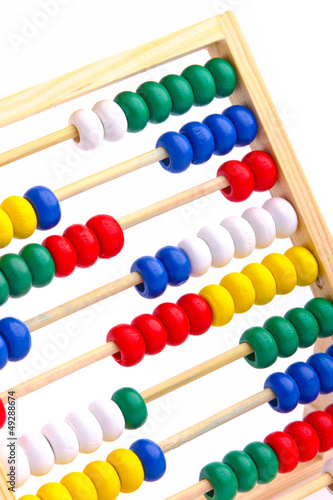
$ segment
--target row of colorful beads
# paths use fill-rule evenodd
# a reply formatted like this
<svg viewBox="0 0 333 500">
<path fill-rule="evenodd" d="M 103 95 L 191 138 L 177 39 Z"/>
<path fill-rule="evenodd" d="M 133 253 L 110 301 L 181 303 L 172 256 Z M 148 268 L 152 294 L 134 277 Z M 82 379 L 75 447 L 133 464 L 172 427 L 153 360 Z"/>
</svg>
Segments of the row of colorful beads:
<svg viewBox="0 0 333 500">
<path fill-rule="evenodd" d="M 82 409 L 69 412 L 63 421 L 53 421 L 48 423 L 42 428 L 41 432 L 33 431 L 28 432 L 19 437 L 17 445 L 17 461 L 15 473 L 16 488 L 20 487 L 26 482 L 30 475 L 39 476 L 48 474 L 55 464 L 67 464 L 73 461 L 79 453 L 89 454 L 97 450 L 103 441 L 110 442 L 119 439 L 125 429 L 136 429 L 145 424 L 148 415 L 146 405 L 140 394 L 132 388 L 125 387 L 116 391 L 109 400 L 97 399 L 90 404 L 88 409 Z M 5 443 L 0 448 L 0 458 L 6 466 L 8 452 Z"/>
<path fill-rule="evenodd" d="M 118 94 L 113 101 L 107 100 L 100 101 L 93 106 L 92 111 L 81 109 L 74 112 L 69 119 L 69 125 L 73 125 L 78 129 L 79 139 L 74 140 L 78 147 L 87 151 L 97 148 L 104 139 L 112 142 L 120 140 L 127 132 L 138 132 L 144 129 L 148 123 L 160 123 L 166 120 L 170 115 L 181 115 L 187 112 L 193 106 L 203 106 L 208 104 L 216 97 L 220 98 L 230 95 L 236 87 L 236 77 L 232 66 L 222 58 L 214 58 L 207 62 L 205 66 L 193 65 L 186 68 L 181 75 L 169 75 L 163 78 L 160 83 L 152 81 L 141 84 L 136 92 L 125 91 Z"/>
<path fill-rule="evenodd" d="M 292 423 L 287 426 L 283 433 L 275 432 L 268 435 L 262 444 L 252 443 L 242 452 L 232 452 L 226 455 L 222 462 L 214 462 L 201 469 L 199 479 L 209 479 L 214 489 L 205 497 L 219 500 L 232 500 L 237 492 L 246 492 L 251 490 L 257 482 L 263 483 L 272 481 L 278 472 L 283 473 L 292 471 L 300 461 L 311 461 L 318 452 L 325 452 L 333 447 L 333 419 L 329 413 L 333 407 L 329 407 L 326 412 L 312 412 L 304 419 L 305 425 L 298 423 Z M 136 491 L 144 481 L 156 481 L 164 475 L 166 468 L 164 453 L 157 443 L 146 440 L 138 440 L 127 450 L 115 450 L 108 455 L 106 462 L 113 466 L 116 471 L 112 471 L 100 461 L 89 463 L 82 473 L 71 473 L 64 477 L 60 484 L 52 483 L 43 486 L 37 493 L 37 499 L 46 494 L 48 500 L 61 498 L 80 500 L 89 492 L 89 498 L 104 499 L 115 499 L 120 492 L 127 493 Z M 303 399 L 312 401 L 318 396 L 319 390 L 325 393 L 321 384 L 326 384 L 326 378 L 332 381 L 333 361 L 331 354 L 318 353 L 311 356 L 307 363 L 293 363 L 284 373 L 278 372 L 272 374 L 265 380 L 264 388 L 271 388 L 277 398 L 268 403 L 275 410 L 281 412 L 291 412 Z M 108 469 L 107 480 L 102 481 L 101 472 Z M 333 354 L 333 345 L 327 350 Z M 92 478 L 89 473 L 92 469 L 95 473 Z M 28 496 L 24 496 L 19 500 L 28 500 Z M 333 391 L 333 383 L 329 390 Z M 60 487 L 65 486 L 67 491 Z M 86 475 L 91 481 L 87 481 Z"/>
<path fill-rule="evenodd" d="M 111 329 L 107 337 L 107 341 L 115 341 L 121 351 L 113 356 L 120 364 L 131 366 L 140 362 L 146 354 L 157 354 L 167 345 L 178 345 L 185 342 L 189 334 L 202 334 L 211 326 L 223 326 L 230 322 L 235 313 L 243 313 L 250 309 L 254 304 L 263 305 L 273 300 L 275 294 L 288 294 L 297 286 L 306 286 L 312 284 L 318 276 L 318 265 L 311 252 L 302 247 L 292 247 L 283 255 L 274 253 L 265 257 L 261 264 L 249 264 L 239 273 L 229 273 L 221 281 L 219 285 L 212 284 L 205 287 L 198 293 L 206 306 L 199 306 L 195 294 L 193 299 L 179 299 L 177 304 L 162 304 L 155 309 L 154 313 L 163 323 L 163 327 L 154 321 L 142 319 L 140 323 L 129 325 L 119 325 Z M 16 318 L 8 317 L 0 320 L 0 368 L 4 367 L 8 361 L 18 361 L 27 356 L 31 347 L 31 335 L 26 325 Z M 170 274 L 173 284 L 180 284 L 179 280 L 184 278 L 184 272 L 180 273 L 178 263 L 184 264 L 183 255 L 176 247 L 165 247 L 158 253 L 166 265 L 163 269 L 168 283 Z M 138 268 L 143 278 L 143 285 L 151 291 L 161 290 L 162 277 L 156 282 L 156 271 L 154 275 L 154 281 L 150 281 L 145 264 L 150 262 L 149 270 L 154 269 L 150 259 L 144 258 Z M 173 261 L 177 262 L 177 273 L 171 272 L 174 267 L 169 264 Z M 198 320 L 201 326 L 198 332 L 191 331 L 191 323 L 196 330 Z M 268 355 L 270 360 L 277 350 L 272 348 Z M 263 333 L 263 343 L 266 338 L 269 346 L 268 340 Z M 265 344 L 260 348 L 265 352 Z M 259 359 L 265 358 L 260 354 Z M 154 262 L 161 262 L 155 258 Z"/>
<path fill-rule="evenodd" d="M 258 484 L 267 484 L 274 480 L 278 473 L 282 474 L 292 472 L 299 464 L 313 460 L 317 454 L 331 450 L 333 446 L 333 405 L 329 405 L 324 411 L 315 411 L 309 414 L 301 421 L 293 421 L 285 427 L 283 432 L 279 431 L 270 434 L 261 442 L 253 442 L 246 446 L 243 451 L 232 451 L 225 455 L 221 462 L 213 462 L 205 466 L 200 472 L 199 480 L 207 479 L 214 489 L 205 495 L 207 499 L 220 500 L 232 500 L 238 492 L 243 493 L 250 491 Z"/>
<path fill-rule="evenodd" d="M 183 126 L 179 133 L 173 132 L 168 132 L 162 135 L 157 142 L 157 147 L 164 147 L 170 157 L 160 162 L 163 168 L 172 173 L 180 173 L 187 169 L 191 164 L 201 164 L 209 160 L 212 154 L 220 155 L 227 154 L 235 146 L 249 145 L 254 139 L 257 132 L 257 125 L 253 114 L 246 108 L 242 106 L 231 106 L 224 111 L 223 115 L 217 114 L 208 116 L 203 123 L 191 122 Z M 31 236 L 36 229 L 43 230 L 48 230 L 54 227 L 59 223 L 61 216 L 60 204 L 55 194 L 48 187 L 37 186 L 28 190 L 23 197 L 11 196 L 5 199 L 0 206 L 0 248 L 6 247 L 14 237 L 20 239 L 25 239 Z M 262 161 L 266 158 L 263 153 Z"/>
</svg>

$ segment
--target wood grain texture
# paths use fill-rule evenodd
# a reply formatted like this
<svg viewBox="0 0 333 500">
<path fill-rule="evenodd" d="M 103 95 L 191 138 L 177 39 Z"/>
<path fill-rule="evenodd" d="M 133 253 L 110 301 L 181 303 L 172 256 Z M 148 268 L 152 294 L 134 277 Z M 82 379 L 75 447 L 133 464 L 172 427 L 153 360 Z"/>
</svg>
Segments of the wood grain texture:
<svg viewBox="0 0 333 500">
<path fill-rule="evenodd" d="M 333 482 L 333 478 L 330 473 L 327 472 L 310 481 L 296 489 L 284 495 L 277 497 L 281 500 L 301 500 L 306 497 L 319 491 L 324 488 L 330 486 Z"/>
<path fill-rule="evenodd" d="M 213 17 L 197 24 L 160 38 L 156 40 L 118 54 L 93 63 L 46 82 L 27 89 L 10 96 L 0 99 L 0 127 L 5 126 L 89 93 L 131 76 L 198 50 L 202 49 L 221 38 L 221 29 L 217 18 Z"/>
</svg>

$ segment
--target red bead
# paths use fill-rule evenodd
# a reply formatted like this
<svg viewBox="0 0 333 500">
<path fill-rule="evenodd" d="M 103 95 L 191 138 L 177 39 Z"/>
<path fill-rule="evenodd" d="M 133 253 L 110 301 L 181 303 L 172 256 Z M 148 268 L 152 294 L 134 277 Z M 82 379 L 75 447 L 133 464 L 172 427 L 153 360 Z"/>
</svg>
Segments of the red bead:
<svg viewBox="0 0 333 500">
<path fill-rule="evenodd" d="M 167 332 L 161 321 L 155 316 L 148 314 L 143 314 L 138 316 L 132 321 L 131 325 L 135 327 L 139 331 L 143 338 L 146 346 L 146 354 L 151 355 L 157 354 L 163 350 L 167 344 L 168 338 Z"/>
<path fill-rule="evenodd" d="M 333 448 L 333 418 L 327 412 L 321 411 L 315 411 L 308 414 L 304 419 L 304 421 L 311 425 L 314 429 L 319 439 L 320 445 L 319 452 L 325 452 Z"/>
<path fill-rule="evenodd" d="M 90 267 L 97 261 L 100 252 L 100 248 L 98 240 L 96 236 L 91 229 L 84 225 L 77 224 L 73 224 L 66 229 L 63 234 L 72 244 L 76 252 L 77 256 L 77 267 L 84 268 Z"/>
<path fill-rule="evenodd" d="M 262 151 L 252 151 L 243 157 L 242 161 L 250 168 L 253 174 L 255 181 L 255 186 L 254 190 L 258 192 L 265 191 L 271 189 L 275 185 L 277 178 L 277 169 L 275 164 L 272 158 L 266 153 Z"/>
<path fill-rule="evenodd" d="M 273 450 L 278 458 L 279 466 L 278 473 L 286 473 L 290 472 L 296 468 L 299 462 L 300 456 L 298 448 L 296 443 L 294 439 L 287 433 L 278 431 L 270 434 L 265 438 L 264 443 L 270 446 Z"/>
<path fill-rule="evenodd" d="M 255 186 L 255 180 L 252 172 L 246 164 L 236 160 L 232 160 L 224 163 L 220 166 L 217 172 L 217 177 L 221 176 L 225 176 L 231 186 L 226 187 L 220 191 L 229 201 L 238 202 L 246 200 L 253 193 Z"/>
<path fill-rule="evenodd" d="M 73 273 L 77 265 L 77 255 L 75 250 L 73 246 L 69 240 L 63 236 L 53 235 L 46 238 L 42 243 L 49 252 L 50 253 L 55 265 L 55 277 L 66 277 Z"/>
<path fill-rule="evenodd" d="M 173 346 L 177 346 L 185 342 L 190 332 L 190 321 L 183 308 L 178 305 L 171 303 L 163 303 L 158 306 L 153 312 L 162 322 L 167 332 L 168 340 L 167 344 Z"/>
<path fill-rule="evenodd" d="M 86 224 L 94 233 L 98 240 L 100 247 L 99 257 L 105 259 L 111 258 L 118 254 L 122 250 L 124 243 L 124 236 L 122 228 L 114 218 L 108 215 L 96 215 L 88 220 Z"/>
<path fill-rule="evenodd" d="M 3 402 L 0 398 L 0 428 L 3 428 L 6 422 L 7 417 L 6 412 L 6 410 Z"/>
<path fill-rule="evenodd" d="M 204 298 L 196 294 L 190 293 L 183 296 L 177 301 L 177 305 L 181 306 L 184 310 L 189 319 L 190 323 L 190 335 L 200 335 L 206 332 L 210 327 L 212 323 L 212 313 L 210 308 L 207 302 Z"/>
<path fill-rule="evenodd" d="M 123 324 L 119 324 L 110 330 L 107 335 L 107 342 L 114 341 L 119 349 L 119 351 L 113 355 L 114 359 L 121 365 L 127 367 L 136 365 L 142 360 L 146 352 L 146 348 L 144 340 L 139 331 L 131 325 Z"/>
<path fill-rule="evenodd" d="M 299 451 L 300 457 L 300 462 L 306 462 L 312 460 L 316 456 L 319 451 L 320 444 L 319 439 L 314 429 L 311 425 L 306 422 L 296 421 L 289 424 L 285 427 L 284 432 L 290 434 L 295 441 L 297 445 Z"/>
<path fill-rule="evenodd" d="M 330 405 L 326 407 L 324 411 L 328 413 L 328 415 L 329 413 L 332 418 L 333 416 L 333 404 L 330 404 Z"/>
</svg>

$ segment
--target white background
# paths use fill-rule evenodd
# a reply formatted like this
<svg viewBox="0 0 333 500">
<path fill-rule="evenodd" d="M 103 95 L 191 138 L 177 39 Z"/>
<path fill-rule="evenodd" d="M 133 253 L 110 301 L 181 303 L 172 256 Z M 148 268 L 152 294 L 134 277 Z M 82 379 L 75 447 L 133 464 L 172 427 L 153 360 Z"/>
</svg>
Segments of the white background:
<svg viewBox="0 0 333 500">
<path fill-rule="evenodd" d="M 332 5 L 331 1 L 289 0 L 211 0 L 125 1 L 121 2 L 72 0 L 62 1 L 53 17 L 48 16 L 44 26 L 32 30 L 30 38 L 17 41 L 26 22 L 39 23 L 43 0 L 1 0 L 0 27 L 1 61 L 0 95 L 4 96 L 189 25 L 228 9 L 234 9 L 329 226 L 333 228 L 333 214 L 331 209 L 332 81 Z M 272 314 L 284 314 L 289 307 L 303 305 L 310 297 L 309 290 L 297 290 L 287 297 L 279 297 L 266 307 L 257 307 L 220 329 L 216 328 L 199 338 L 190 338 L 183 346 L 171 348 L 131 369 L 122 368 L 111 359 L 107 359 L 18 401 L 18 435 L 33 428 L 38 430 L 49 420 L 64 417 L 71 409 L 87 406 L 95 397 L 110 397 L 119 386 L 131 385 L 140 391 L 234 346 L 243 330 L 254 324 L 260 325 Z M 1 310 L 2 316 L 13 315 L 25 320 L 54 306 L 128 273 L 134 259 L 145 254 L 153 254 L 164 244 L 174 244 L 187 235 L 193 235 L 207 222 L 219 222 L 229 214 L 241 214 L 246 207 L 262 204 L 268 195 L 253 196 L 248 202 L 231 206 L 219 193 L 126 231 L 124 251 L 111 261 L 99 261 L 92 269 L 78 270 L 66 280 L 57 279 L 46 289 L 33 291 L 23 299 L 9 301 Z M 169 288 L 163 297 L 149 303 L 131 290 L 33 333 L 33 350 L 20 364 L 5 367 L 0 378 L 1 391 L 102 344 L 110 327 L 122 322 L 129 322 L 138 314 L 149 312 L 161 301 L 173 301 L 186 292 L 198 292 L 205 284 L 216 283 L 230 270 L 240 271 L 249 261 L 259 262 L 271 250 L 256 251 L 246 262 L 234 260 L 228 269 L 212 269 L 205 277 L 190 280 L 181 290 Z M 90 460 L 101 459 L 118 446 L 127 447 L 140 436 L 159 441 L 262 389 L 266 376 L 276 370 L 283 370 L 293 361 L 306 359 L 311 353 L 311 348 L 264 371 L 256 371 L 242 360 L 149 405 L 150 420 L 139 432 L 126 431 L 117 443 L 105 444 L 92 456 L 81 455 L 72 465 L 55 467 L 47 477 L 30 479 L 18 492 L 18 496 L 35 492 L 45 481 L 58 481 L 67 473 L 74 470 L 81 471 Z M 128 136 L 118 144 L 105 144 L 99 150 L 84 156 L 72 153 L 78 150 L 70 143 L 65 143 L 3 168 L 0 173 L 1 199 L 13 194 L 22 195 L 32 185 L 43 184 L 55 189 L 68 183 L 153 148 L 157 138 L 166 130 L 178 130 L 186 121 L 203 119 L 209 113 L 222 111 L 228 104 L 227 100 L 216 100 L 206 108 L 194 108 L 185 116 L 170 119 L 162 125 L 149 125 L 143 133 Z M 288 422 L 301 418 L 301 407 L 289 415 L 279 415 L 266 405 L 215 430 L 167 455 L 168 469 L 164 479 L 154 484 L 145 483 L 132 497 L 136 499 L 162 499 L 196 482 L 201 468 L 210 461 L 220 460 L 229 450 L 242 448 L 251 441 L 262 440 L 270 432 L 282 429 Z M 157 164 L 64 202 L 62 222 L 52 233 L 60 234 L 70 223 L 85 223 L 93 214 L 106 213 L 118 217 L 212 178 L 223 159 L 215 157 L 207 165 L 192 167 L 183 175 L 171 176 Z M 2 151 L 65 126 L 72 111 L 82 107 L 90 107 L 100 99 L 113 98 L 120 90 L 135 90 L 142 81 L 160 79 L 169 72 L 180 73 L 188 64 L 205 62 L 208 57 L 204 51 L 66 104 L 1 130 L 0 141 Z M 290 241 L 279 241 L 272 247 L 277 251 L 286 251 Z M 26 242 L 14 241 L 6 251 L 18 251 Z M 37 232 L 29 241 L 41 243 L 46 235 Z M 245 151 L 237 149 L 227 157 L 241 159 Z M 319 492 L 314 498 L 327 498 L 329 493 Z"/>
</svg>

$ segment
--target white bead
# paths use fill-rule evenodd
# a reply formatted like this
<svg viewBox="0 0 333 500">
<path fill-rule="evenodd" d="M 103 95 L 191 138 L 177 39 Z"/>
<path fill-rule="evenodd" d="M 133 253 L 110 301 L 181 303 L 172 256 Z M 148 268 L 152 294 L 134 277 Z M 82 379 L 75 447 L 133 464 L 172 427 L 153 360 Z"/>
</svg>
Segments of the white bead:
<svg viewBox="0 0 333 500">
<path fill-rule="evenodd" d="M 96 103 L 92 109 L 93 112 L 97 114 L 103 125 L 104 129 L 104 139 L 111 142 L 115 142 L 120 140 L 126 133 L 128 129 L 128 124 L 126 116 L 124 112 L 120 106 L 115 102 L 108 100 L 103 100 Z"/>
<path fill-rule="evenodd" d="M 54 454 L 56 464 L 67 464 L 73 461 L 77 456 L 79 452 L 79 443 L 76 435 L 73 429 L 65 421 L 60 421 L 58 422 L 49 422 L 43 427 L 41 432 L 49 442 Z"/>
<path fill-rule="evenodd" d="M 178 247 L 185 252 L 190 262 L 191 268 L 191 276 L 198 277 L 204 275 L 209 269 L 212 263 L 212 255 L 208 246 L 203 239 L 194 236 L 185 238 L 179 242 Z"/>
<path fill-rule="evenodd" d="M 8 459 L 10 452 L 10 450 L 6 443 L 0 443 L 0 459 L 4 466 L 6 473 L 10 473 L 10 466 L 15 467 L 15 488 L 19 488 L 26 482 L 30 475 L 30 468 L 28 460 L 22 448 L 17 445 L 15 448 L 15 464 L 9 464 Z"/>
<path fill-rule="evenodd" d="M 226 266 L 230 262 L 234 256 L 235 252 L 235 246 L 232 238 L 229 232 L 225 228 L 220 225 L 207 225 L 201 228 L 198 233 L 197 236 L 205 241 L 209 248 L 212 256 L 212 267 L 218 268 Z"/>
<path fill-rule="evenodd" d="M 294 208 L 288 201 L 283 198 L 279 197 L 274 197 L 269 199 L 263 204 L 263 208 L 269 212 L 272 216 L 274 220 L 276 227 L 276 237 L 281 239 L 289 237 L 294 234 L 297 229 L 298 223 L 298 219 L 297 214 Z"/>
<path fill-rule="evenodd" d="M 72 411 L 66 416 L 65 420 L 73 429 L 77 437 L 79 444 L 79 449 L 80 453 L 91 453 L 97 450 L 100 446 L 103 440 L 103 435 L 102 430 L 95 416 L 87 409 L 76 411 Z"/>
<path fill-rule="evenodd" d="M 327 472 L 332 476 L 332 483 L 333 481 L 333 457 L 325 461 L 321 471 L 322 473 L 323 474 Z M 333 486 L 332 484 L 327 487 L 327 489 L 333 496 Z"/>
<path fill-rule="evenodd" d="M 252 253 L 255 248 L 256 241 L 255 238 L 255 234 L 250 224 L 244 219 L 240 217 L 236 216 L 230 216 L 223 220 L 220 224 L 227 229 L 231 236 L 233 240 L 235 247 L 235 258 L 244 258 L 248 256 Z"/>
<path fill-rule="evenodd" d="M 74 139 L 74 143 L 75 143 L 77 147 L 85 151 L 89 151 L 95 149 L 100 146 L 103 141 L 104 135 L 104 128 L 102 123 L 100 119 L 97 114 L 92 111 L 84 109 L 81 109 L 76 111 L 70 116 L 68 124 L 73 125 L 77 128 L 79 135 L 79 139 Z"/>
<path fill-rule="evenodd" d="M 39 432 L 31 431 L 19 437 L 18 442 L 19 446 L 23 449 L 29 462 L 31 475 L 36 476 L 42 476 L 50 472 L 55 462 L 54 454 L 50 445 L 46 438 Z"/>
<path fill-rule="evenodd" d="M 275 223 L 273 218 L 268 211 L 262 208 L 258 207 L 253 207 L 244 211 L 242 216 L 251 226 L 255 234 L 256 242 L 256 248 L 261 249 L 267 248 L 269 246 L 274 242 L 276 235 L 276 228 Z"/>
<path fill-rule="evenodd" d="M 110 399 L 99 399 L 94 401 L 90 404 L 89 409 L 97 419 L 102 429 L 103 433 L 103 440 L 107 442 L 115 441 L 120 437 L 123 432 L 125 428 L 125 420 L 123 415 L 119 407 L 115 402 Z"/>
</svg>

